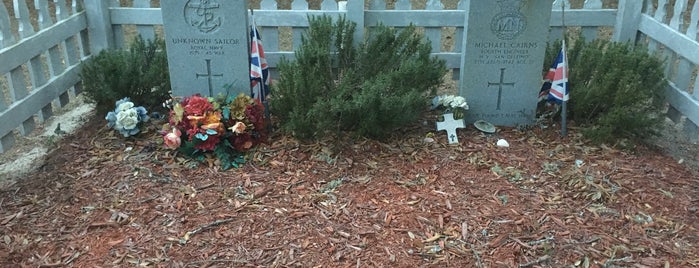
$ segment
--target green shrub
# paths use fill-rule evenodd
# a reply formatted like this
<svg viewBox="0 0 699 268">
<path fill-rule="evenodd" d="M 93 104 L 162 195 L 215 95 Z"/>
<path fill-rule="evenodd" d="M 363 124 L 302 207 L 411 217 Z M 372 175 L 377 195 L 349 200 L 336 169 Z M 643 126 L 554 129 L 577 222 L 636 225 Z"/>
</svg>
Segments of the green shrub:
<svg viewBox="0 0 699 268">
<path fill-rule="evenodd" d="M 163 39 L 144 41 L 139 35 L 130 45 L 128 50 L 121 50 L 115 49 L 105 50 L 94 56 L 83 63 L 80 75 L 83 82 L 84 91 L 88 100 L 96 104 L 96 112 L 100 115 L 114 109 L 115 101 L 128 96 L 136 105 L 143 106 L 149 110 L 160 107 L 161 103 L 169 97 L 170 85 L 165 47 Z"/>
<path fill-rule="evenodd" d="M 657 135 L 663 118 L 661 114 L 664 101 L 663 95 L 666 83 L 663 72 L 663 62 L 649 54 L 645 48 L 604 40 L 597 40 L 587 43 L 582 37 L 578 37 L 572 46 L 568 48 L 570 97 L 569 106 L 569 117 L 583 127 L 583 134 L 592 141 L 598 143 L 616 143 L 626 139 L 635 142 L 641 142 L 650 136 Z M 560 48 L 560 41 L 548 50 L 549 65 Z"/>
<path fill-rule="evenodd" d="M 399 30 L 380 25 L 369 30 L 366 42 L 358 47 L 353 46 L 353 34 L 356 26 L 342 17 L 333 23 L 331 17 L 309 17 L 310 27 L 303 37 L 301 46 L 295 53 L 295 62 L 284 60 L 279 64 L 280 80 L 275 86 L 270 104 L 271 111 L 280 119 L 282 129 L 288 131 L 301 138 L 320 138 L 332 131 L 352 131 L 359 135 L 374 138 L 381 138 L 402 126 L 415 122 L 424 111 L 429 101 L 428 93 L 433 95 L 446 71 L 444 62 L 430 56 L 431 45 L 422 38 L 412 26 Z"/>
</svg>

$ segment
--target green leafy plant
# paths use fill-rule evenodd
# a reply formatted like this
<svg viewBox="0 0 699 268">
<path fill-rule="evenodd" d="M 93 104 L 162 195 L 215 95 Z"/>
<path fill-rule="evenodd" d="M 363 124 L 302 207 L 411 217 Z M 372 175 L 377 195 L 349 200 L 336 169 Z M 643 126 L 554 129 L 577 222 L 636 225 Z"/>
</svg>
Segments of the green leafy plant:
<svg viewBox="0 0 699 268">
<path fill-rule="evenodd" d="M 663 118 L 661 114 L 664 101 L 663 93 L 666 83 L 664 78 L 662 61 L 651 55 L 644 48 L 600 39 L 587 43 L 580 35 L 568 50 L 570 98 L 569 105 L 570 118 L 583 127 L 584 136 L 597 143 L 618 143 L 625 140 L 640 142 L 649 137 L 657 134 Z M 547 58 L 554 57 L 560 48 L 560 42 L 549 48 Z"/>
<path fill-rule="evenodd" d="M 132 101 L 141 105 L 150 110 L 160 107 L 162 101 L 169 97 L 170 85 L 165 47 L 163 39 L 149 40 L 143 40 L 139 35 L 130 45 L 128 50 L 111 49 L 103 51 L 83 63 L 80 75 L 83 82 L 84 91 L 89 101 L 96 104 L 96 110 L 97 114 L 103 114 L 112 109 L 114 102 L 128 96 Z"/>
<path fill-rule="evenodd" d="M 367 40 L 359 46 L 353 46 L 353 35 L 356 25 L 342 17 L 335 22 L 328 16 L 309 17 L 310 26 L 302 39 L 302 44 L 295 54 L 295 61 L 284 60 L 279 64 L 280 81 L 275 84 L 274 95 L 270 103 L 271 112 L 280 119 L 282 129 L 288 131 L 301 138 L 320 138 L 334 131 L 352 131 L 359 135 L 374 138 L 382 138 L 401 126 L 415 122 L 428 105 L 430 95 L 434 95 L 446 70 L 444 62 L 430 56 L 431 45 L 422 38 L 413 26 L 398 30 L 380 25 L 369 29 Z"/>
</svg>

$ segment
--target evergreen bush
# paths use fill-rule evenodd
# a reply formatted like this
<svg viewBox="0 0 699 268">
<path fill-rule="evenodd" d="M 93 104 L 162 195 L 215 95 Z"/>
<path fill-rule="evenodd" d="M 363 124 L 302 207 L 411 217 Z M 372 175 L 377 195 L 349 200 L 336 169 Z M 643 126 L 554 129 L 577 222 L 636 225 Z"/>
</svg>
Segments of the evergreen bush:
<svg viewBox="0 0 699 268">
<path fill-rule="evenodd" d="M 569 117 L 582 127 L 584 136 L 597 143 L 616 143 L 627 140 L 637 143 L 657 134 L 662 122 L 662 111 L 664 100 L 665 81 L 662 61 L 647 52 L 645 48 L 633 46 L 629 44 L 597 39 L 588 43 L 580 35 L 568 50 L 570 98 L 569 103 Z M 560 49 L 560 41 L 549 48 L 547 55 L 549 65 Z"/>
<path fill-rule="evenodd" d="M 282 129 L 288 131 L 301 138 L 320 138 L 334 131 L 352 131 L 359 135 L 374 138 L 381 138 L 402 126 L 415 122 L 428 105 L 429 94 L 434 95 L 446 70 L 444 62 L 430 56 L 431 45 L 422 38 L 413 26 L 398 30 L 380 25 L 369 29 L 366 42 L 357 47 L 353 46 L 353 36 L 356 25 L 342 17 L 334 23 L 329 16 L 309 17 L 310 27 L 302 38 L 302 44 L 295 52 L 295 61 L 284 60 L 279 64 L 280 78 L 273 91 L 274 95 L 270 102 L 271 112 L 280 119 Z"/>
<path fill-rule="evenodd" d="M 162 102 L 169 98 L 170 84 L 165 45 L 163 39 L 150 40 L 146 41 L 139 36 L 129 45 L 129 50 L 111 49 L 103 51 L 84 62 L 80 74 L 87 100 L 96 104 L 96 112 L 101 115 L 114 108 L 114 102 L 128 96 L 136 105 L 143 106 L 150 111 L 161 106 Z"/>
</svg>

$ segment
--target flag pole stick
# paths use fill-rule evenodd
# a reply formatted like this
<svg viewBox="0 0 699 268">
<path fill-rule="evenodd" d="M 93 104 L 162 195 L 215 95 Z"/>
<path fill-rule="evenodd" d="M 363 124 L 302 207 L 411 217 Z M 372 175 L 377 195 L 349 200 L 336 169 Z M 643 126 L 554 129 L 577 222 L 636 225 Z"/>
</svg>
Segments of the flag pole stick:
<svg viewBox="0 0 699 268">
<path fill-rule="evenodd" d="M 561 134 L 563 137 L 567 136 L 567 101 L 568 83 L 564 83 L 564 89 L 562 102 L 561 107 Z M 565 13 L 565 1 L 562 1 L 562 25 L 563 29 L 562 34 L 563 35 L 562 42 L 562 47 L 564 60 L 563 61 L 566 65 L 562 75 L 564 81 L 567 81 L 567 71 L 569 68 L 567 65 L 568 63 L 565 40 L 566 40 L 566 36 Z"/>
</svg>

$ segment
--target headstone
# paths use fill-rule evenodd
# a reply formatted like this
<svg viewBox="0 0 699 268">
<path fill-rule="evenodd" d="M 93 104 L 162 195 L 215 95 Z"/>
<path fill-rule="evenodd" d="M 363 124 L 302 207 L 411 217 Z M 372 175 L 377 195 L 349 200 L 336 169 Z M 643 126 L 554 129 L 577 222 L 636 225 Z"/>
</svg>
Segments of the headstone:
<svg viewBox="0 0 699 268">
<path fill-rule="evenodd" d="M 436 123 L 438 131 L 445 130 L 447 131 L 448 140 L 450 144 L 458 143 L 458 136 L 456 132 L 456 128 L 465 128 L 465 125 L 463 119 L 455 120 L 453 113 L 444 114 L 444 121 Z"/>
<path fill-rule="evenodd" d="M 467 29 L 465 34 L 460 77 L 460 95 L 466 97 L 470 107 L 465 119 L 468 124 L 479 120 L 485 120 L 495 125 L 508 126 L 528 125 L 534 122 L 539 91 L 542 83 L 542 68 L 549 28 L 553 0 L 498 0 L 496 1 L 471 1 L 466 16 Z"/>
<path fill-rule="evenodd" d="M 203 96 L 215 96 L 220 93 L 237 95 L 241 92 L 249 94 L 249 41 L 248 0 L 168 0 L 161 2 L 161 6 L 172 90 L 174 96 L 187 96 L 199 93 Z M 226 92 L 226 86 L 230 86 L 230 92 Z"/>
</svg>

